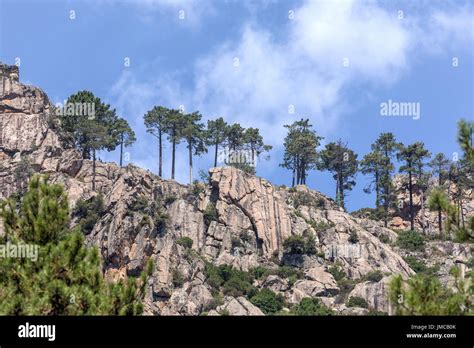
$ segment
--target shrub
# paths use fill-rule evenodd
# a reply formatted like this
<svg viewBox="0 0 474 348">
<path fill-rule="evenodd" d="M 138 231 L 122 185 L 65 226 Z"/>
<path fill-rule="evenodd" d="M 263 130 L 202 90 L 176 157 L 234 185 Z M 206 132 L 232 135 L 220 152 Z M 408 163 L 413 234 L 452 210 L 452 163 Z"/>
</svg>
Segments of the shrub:
<svg viewBox="0 0 474 348">
<path fill-rule="evenodd" d="M 365 278 L 367 281 L 374 282 L 379 282 L 383 277 L 383 275 L 381 271 L 377 270 L 372 272 L 371 272 L 366 275 Z"/>
<path fill-rule="evenodd" d="M 172 280 L 174 287 L 179 288 L 177 287 L 181 287 L 184 283 L 184 277 L 182 273 L 176 269 L 175 268 L 172 272 Z"/>
<path fill-rule="evenodd" d="M 260 265 L 258 266 L 253 268 L 249 270 L 250 275 L 256 279 L 261 279 L 265 277 L 270 272 L 272 271 Z"/>
<path fill-rule="evenodd" d="M 310 235 L 311 234 L 307 234 L 303 236 L 295 235 L 291 236 L 283 242 L 283 246 L 286 254 L 290 254 L 294 255 L 295 254 L 300 255 L 304 254 L 309 255 L 313 255 L 317 252 L 315 244 L 316 242 L 314 236 Z"/>
<path fill-rule="evenodd" d="M 436 265 L 432 267 L 427 267 L 423 262 L 412 256 L 407 256 L 403 258 L 414 272 L 421 274 L 430 275 L 434 275 L 439 271 L 440 267 L 439 265 Z"/>
<path fill-rule="evenodd" d="M 168 195 L 170 196 L 166 196 L 164 200 L 164 204 L 168 206 L 169 205 L 170 205 L 176 201 L 177 199 L 178 198 L 174 195 Z"/>
<path fill-rule="evenodd" d="M 310 193 L 302 191 L 298 191 L 292 196 L 293 205 L 296 209 L 297 208 L 301 206 L 318 207 L 324 207 L 325 203 L 324 199 L 320 198 L 318 199 L 312 196 Z"/>
<path fill-rule="evenodd" d="M 141 212 L 145 210 L 150 204 L 149 200 L 144 196 L 140 195 L 135 201 L 133 201 L 129 207 L 131 211 L 137 212 Z"/>
<path fill-rule="evenodd" d="M 265 314 L 272 314 L 276 313 L 282 309 L 284 305 L 284 297 L 280 294 L 276 294 L 272 291 L 270 289 L 264 288 L 252 297 L 251 296 L 250 302 L 261 309 Z"/>
<path fill-rule="evenodd" d="M 189 249 L 192 248 L 193 242 L 193 240 L 191 238 L 187 237 L 182 237 L 177 240 L 177 244 Z"/>
<path fill-rule="evenodd" d="M 355 307 L 368 308 L 368 304 L 366 300 L 360 297 L 354 296 L 355 297 L 350 297 L 348 303 L 347 301 L 347 306 L 350 307 Z"/>
<path fill-rule="evenodd" d="M 466 266 L 470 268 L 474 268 L 474 256 L 473 256 L 467 261 Z"/>
<path fill-rule="evenodd" d="M 230 296 L 252 296 L 255 294 L 256 290 L 252 283 L 253 279 L 249 273 L 238 270 L 228 265 L 215 266 L 210 263 L 206 263 L 204 272 L 208 284 L 216 290 L 218 290 L 222 287 L 223 293 Z"/>
<path fill-rule="evenodd" d="M 246 243 L 248 243 L 252 241 L 252 237 L 249 233 L 248 231 L 244 231 L 240 232 L 239 236 L 242 241 Z"/>
<path fill-rule="evenodd" d="M 84 234 L 89 234 L 93 229 L 95 225 L 99 220 L 106 212 L 103 197 L 100 195 L 92 197 L 88 200 L 79 200 L 76 205 L 72 213 L 72 215 L 78 218 L 78 222 Z"/>
<path fill-rule="evenodd" d="M 321 316 L 332 315 L 335 313 L 330 309 L 323 305 L 318 298 L 303 298 L 300 303 L 296 305 L 291 308 L 290 313 L 295 315 L 302 316 Z"/>
<path fill-rule="evenodd" d="M 218 217 L 218 214 L 216 208 L 215 203 L 211 202 L 209 202 L 203 214 L 204 216 L 204 220 L 207 226 L 208 225 L 209 225 L 211 221 L 217 221 Z"/>
<path fill-rule="evenodd" d="M 355 231 L 351 231 L 349 236 L 348 241 L 353 244 L 357 243 L 359 240 L 356 232 Z"/>
<path fill-rule="evenodd" d="M 424 249 L 424 243 L 425 243 L 423 238 L 418 232 L 410 230 L 406 231 L 404 231 L 399 233 L 396 243 L 398 246 L 404 249 L 412 251 L 423 251 Z"/>
<path fill-rule="evenodd" d="M 231 239 L 231 248 L 234 249 L 239 247 L 243 247 L 241 246 L 243 245 L 240 239 L 234 236 L 232 236 Z"/>
<path fill-rule="evenodd" d="M 380 235 L 379 236 L 379 240 L 382 242 L 386 244 L 390 244 L 390 239 L 387 235 L 383 234 L 382 234 Z"/>
<path fill-rule="evenodd" d="M 298 279 L 302 278 L 303 276 L 303 272 L 299 269 L 294 267 L 288 266 L 280 266 L 276 271 L 276 275 L 277 275 L 281 278 L 286 278 L 295 277 Z"/>
<path fill-rule="evenodd" d="M 340 266 L 336 264 L 335 266 L 329 267 L 328 272 L 333 275 L 333 276 L 337 283 L 338 282 L 347 276 L 346 275 L 346 274 Z"/>
</svg>

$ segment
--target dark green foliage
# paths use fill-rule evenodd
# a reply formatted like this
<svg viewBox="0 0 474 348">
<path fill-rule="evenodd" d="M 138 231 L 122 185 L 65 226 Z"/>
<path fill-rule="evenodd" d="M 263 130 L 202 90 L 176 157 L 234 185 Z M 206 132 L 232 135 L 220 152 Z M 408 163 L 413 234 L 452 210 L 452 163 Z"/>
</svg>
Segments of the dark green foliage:
<svg viewBox="0 0 474 348">
<path fill-rule="evenodd" d="M 366 300 L 360 297 L 354 296 L 356 297 L 350 297 L 347 303 L 347 306 L 350 307 L 355 307 L 368 308 L 368 304 Z"/>
<path fill-rule="evenodd" d="M 66 194 L 61 186 L 56 184 L 47 184 L 48 178 L 37 175 L 30 180 L 28 191 L 20 202 L 20 210 L 18 213 L 15 201 L 9 200 L 0 202 L 0 213 L 4 220 L 6 233 L 10 235 L 14 235 L 18 238 L 28 243 L 33 243 L 43 245 L 52 242 L 56 242 L 60 240 L 68 230 L 67 227 L 69 223 L 69 207 Z"/>
<path fill-rule="evenodd" d="M 436 265 L 432 267 L 427 267 L 423 262 L 419 260 L 415 257 L 410 255 L 405 257 L 404 258 L 405 262 L 409 265 L 412 270 L 419 274 L 432 275 L 436 275 L 440 268 L 440 266 Z"/>
<path fill-rule="evenodd" d="M 310 234 L 306 234 L 302 236 L 294 235 L 289 237 L 283 242 L 283 246 L 286 254 L 295 255 L 313 255 L 317 253 L 316 246 L 316 242 L 314 237 Z"/>
<path fill-rule="evenodd" d="M 249 270 L 250 275 L 257 280 L 262 279 L 268 275 L 272 270 L 271 270 L 259 265 L 259 266 L 256 267 Z"/>
<path fill-rule="evenodd" d="M 4 220 L 7 240 L 11 243 L 32 243 L 38 245 L 38 256 L 36 260 L 29 258 L 0 258 L 0 315 L 141 315 L 143 308 L 141 301 L 144 295 L 147 278 L 153 271 L 153 265 L 150 261 L 139 280 L 131 278 L 115 283 L 107 283 L 102 276 L 100 255 L 96 248 L 86 248 L 82 233 L 69 230 L 67 197 L 60 186 L 48 184 L 44 177 L 34 177 L 30 182 L 29 189 L 21 203 L 19 212 L 11 211 L 3 203 L 0 215 Z"/>
<path fill-rule="evenodd" d="M 338 142 L 334 142 L 328 143 L 325 147 L 325 149 L 320 152 L 320 160 L 317 167 L 321 170 L 326 170 L 332 173 L 336 183 L 336 203 L 343 208 L 345 208 L 345 192 L 351 190 L 356 183 L 355 180 L 355 176 L 358 170 L 358 165 L 357 154 L 352 150 L 348 148 L 340 139 Z"/>
<path fill-rule="evenodd" d="M 129 207 L 130 210 L 136 212 L 142 212 L 150 205 L 150 201 L 145 197 L 146 196 L 140 195 L 136 200 L 132 202 L 132 203 Z"/>
<path fill-rule="evenodd" d="M 332 315 L 335 313 L 331 309 L 325 306 L 321 303 L 320 299 L 316 298 L 305 298 L 300 301 L 300 303 L 296 305 L 291 308 L 290 313 L 299 316 L 325 316 Z"/>
<path fill-rule="evenodd" d="M 351 231 L 349 236 L 348 241 L 353 244 L 358 243 L 359 240 L 356 232 L 355 231 Z"/>
<path fill-rule="evenodd" d="M 99 220 L 106 212 L 103 199 L 101 195 L 91 197 L 89 200 L 79 200 L 76 204 L 71 216 L 78 218 L 78 223 L 81 229 L 84 234 L 89 234 Z"/>
<path fill-rule="evenodd" d="M 189 249 L 192 248 L 193 242 L 193 240 L 191 238 L 187 237 L 182 237 L 177 240 L 177 244 Z"/>
<path fill-rule="evenodd" d="M 306 179 L 309 171 L 315 169 L 318 156 L 317 148 L 323 138 L 317 135 L 309 121 L 309 119 L 301 119 L 300 121 L 296 121 L 290 125 L 284 125 L 288 130 L 287 136 L 285 138 L 284 143 L 285 151 L 283 161 L 284 162 L 279 165 L 293 172 L 292 186 L 302 184 L 306 184 Z"/>
<path fill-rule="evenodd" d="M 265 314 L 275 314 L 283 308 L 285 302 L 283 296 L 279 294 L 276 294 L 272 291 L 270 289 L 264 288 L 252 297 L 251 296 L 250 302 L 261 309 Z"/>
<path fill-rule="evenodd" d="M 409 194 L 409 207 L 411 230 L 414 230 L 414 220 L 415 216 L 413 200 L 414 186 L 415 180 L 422 181 L 416 179 L 421 179 L 424 175 L 423 167 L 425 166 L 424 159 L 430 157 L 429 151 L 424 148 L 424 144 L 421 142 L 417 142 L 413 144 L 405 147 L 402 147 L 397 155 L 397 159 L 405 163 L 398 169 L 402 173 L 406 173 L 407 177 L 404 184 L 408 188 Z"/>
<path fill-rule="evenodd" d="M 334 266 L 329 267 L 328 272 L 333 275 L 333 276 L 337 283 L 338 282 L 347 276 L 343 269 L 339 265 L 335 264 Z"/>
<path fill-rule="evenodd" d="M 179 270 L 175 269 L 172 272 L 172 279 L 173 285 L 176 289 L 177 288 L 181 287 L 184 283 L 185 280 L 183 275 Z"/>
<path fill-rule="evenodd" d="M 382 272 L 378 270 L 374 271 L 373 271 L 367 274 L 365 277 L 366 280 L 372 282 L 380 282 L 378 281 L 382 280 L 383 276 Z"/>
<path fill-rule="evenodd" d="M 163 155 L 162 151 L 163 147 L 163 135 L 166 131 L 165 126 L 165 121 L 169 114 L 170 110 L 164 107 L 160 106 L 156 106 L 144 115 L 144 123 L 147 129 L 147 132 L 151 134 L 157 138 L 159 143 L 159 176 L 162 177 L 162 169 Z"/>
<path fill-rule="evenodd" d="M 209 202 L 203 214 L 206 225 L 208 225 L 213 221 L 217 221 L 218 217 L 218 215 L 216 207 L 214 202 Z"/>
<path fill-rule="evenodd" d="M 164 200 L 164 204 L 168 206 L 175 202 L 177 199 L 178 198 L 174 195 L 168 195 L 170 196 L 166 196 Z"/>
<path fill-rule="evenodd" d="M 422 235 L 415 231 L 409 230 L 398 233 L 399 234 L 396 243 L 398 246 L 404 249 L 412 251 L 423 251 L 424 249 L 425 243 L 424 239 Z"/>
<path fill-rule="evenodd" d="M 215 266 L 210 263 L 206 263 L 204 273 L 206 277 L 206 282 L 217 291 L 222 288 L 222 292 L 226 295 L 237 297 L 240 296 L 245 296 L 249 297 L 253 295 L 256 290 L 252 283 L 253 279 L 249 273 L 238 270 L 229 265 L 225 265 Z"/>
<path fill-rule="evenodd" d="M 466 266 L 470 268 L 474 268 L 474 256 L 470 256 L 472 257 L 467 261 Z"/>
</svg>

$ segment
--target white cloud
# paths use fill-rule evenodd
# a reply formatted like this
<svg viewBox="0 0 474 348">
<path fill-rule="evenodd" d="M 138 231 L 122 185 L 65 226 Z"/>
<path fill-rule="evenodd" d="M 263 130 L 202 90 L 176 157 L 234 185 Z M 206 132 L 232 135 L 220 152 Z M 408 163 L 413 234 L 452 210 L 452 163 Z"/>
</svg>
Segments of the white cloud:
<svg viewBox="0 0 474 348">
<path fill-rule="evenodd" d="M 169 73 L 161 76 L 157 81 L 145 82 L 139 81 L 131 74 L 124 74 L 112 91 L 121 105 L 132 112 L 141 109 L 140 116 L 148 108 L 157 104 L 172 106 L 184 104 L 188 110 L 200 110 L 205 117 L 213 118 L 221 116 L 230 122 L 239 122 L 246 127 L 251 126 L 260 128 L 267 142 L 280 147 L 286 131 L 283 126 L 301 117 L 309 118 L 322 135 L 330 135 L 340 124 L 340 118 L 351 106 L 344 96 L 345 89 L 349 86 L 363 82 L 365 87 L 385 85 L 397 81 L 410 67 L 409 57 L 419 48 L 428 49 L 429 44 L 441 46 L 460 40 L 472 40 L 472 34 L 465 32 L 473 18 L 470 7 L 448 12 L 439 10 L 422 15 L 410 13 L 410 19 L 398 20 L 396 10 L 381 7 L 378 3 L 346 0 L 336 1 L 314 1 L 308 0 L 295 10 L 295 18 L 287 23 L 285 30 L 278 30 L 279 36 L 253 23 L 243 23 L 241 34 L 236 40 L 223 43 L 194 63 L 194 85 L 185 88 L 176 83 Z M 288 113 L 290 104 L 294 106 L 295 114 Z M 343 58 L 348 58 L 349 66 L 343 67 Z M 177 5 L 161 1 L 172 9 Z M 425 23 L 421 19 L 426 17 L 431 19 Z M 136 125 L 143 128 L 141 119 Z"/>
</svg>

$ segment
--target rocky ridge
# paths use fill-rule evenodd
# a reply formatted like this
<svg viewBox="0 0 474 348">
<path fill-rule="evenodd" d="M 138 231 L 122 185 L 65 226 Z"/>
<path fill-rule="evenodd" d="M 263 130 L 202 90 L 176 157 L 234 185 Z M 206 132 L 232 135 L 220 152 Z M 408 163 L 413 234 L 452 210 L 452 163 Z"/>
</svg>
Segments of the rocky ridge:
<svg viewBox="0 0 474 348">
<path fill-rule="evenodd" d="M 246 272 L 258 266 L 273 270 L 282 265 L 298 268 L 301 275 L 295 280 L 271 274 L 253 282 L 258 289 L 267 288 L 282 295 L 289 304 L 297 303 L 306 297 L 319 297 L 324 304 L 343 314 L 365 314 L 367 309 L 346 307 L 345 300 L 352 295 L 364 298 L 372 310 L 390 312 L 386 291 L 390 275 L 397 274 L 407 277 L 415 273 L 403 259 L 403 252 L 391 244 L 398 236 L 395 232 L 372 220 L 356 218 L 343 211 L 329 198 L 304 186 L 290 189 L 273 185 L 268 181 L 231 167 L 210 168 L 208 183 L 185 186 L 171 180 L 166 180 L 133 165 L 122 168 L 113 163 L 97 162 L 96 189 L 92 191 L 92 160 L 82 159 L 79 152 L 69 147 L 61 132 L 47 95 L 38 88 L 19 83 L 18 72 L 1 65 L 0 108 L 0 199 L 8 197 L 20 189 L 25 163 L 32 172 L 49 174 L 51 181 L 64 185 L 72 207 L 80 200 L 88 200 L 99 195 L 104 197 L 105 210 L 86 237 L 87 245 L 98 247 L 103 260 L 103 270 L 108 280 L 138 275 L 149 258 L 154 260 L 155 270 L 149 281 L 144 313 L 152 315 L 218 315 L 224 312 L 233 315 L 263 315 L 262 311 L 242 296 L 228 296 L 217 302 L 215 292 L 206 279 L 206 264 L 229 265 Z M 458 262 L 466 262 L 472 255 L 467 245 L 438 241 L 430 244 L 446 268 Z M 317 253 L 312 255 L 290 255 L 284 252 L 283 243 L 288 237 L 313 235 Z M 338 266 L 354 284 L 353 289 L 343 290 L 331 271 Z M 364 278 L 373 271 L 380 271 L 384 277 L 379 282 L 369 281 Z M 193 241 L 191 249 L 181 245 L 178 240 L 187 237 Z M 181 281 L 176 283 L 177 273 Z"/>
</svg>

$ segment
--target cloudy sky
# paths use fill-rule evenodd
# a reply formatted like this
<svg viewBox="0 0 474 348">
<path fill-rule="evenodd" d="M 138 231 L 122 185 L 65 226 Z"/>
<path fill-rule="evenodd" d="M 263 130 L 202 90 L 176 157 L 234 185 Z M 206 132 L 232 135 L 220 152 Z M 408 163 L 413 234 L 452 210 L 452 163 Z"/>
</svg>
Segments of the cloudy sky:
<svg viewBox="0 0 474 348">
<path fill-rule="evenodd" d="M 309 118 L 317 131 L 328 142 L 343 139 L 361 157 L 370 150 L 370 145 L 381 132 L 392 132 L 406 145 L 421 139 L 432 153 L 443 152 L 451 158 L 459 149 L 455 141 L 457 119 L 474 119 L 474 22 L 474 6 L 472 1 L 438 1 L 286 0 L 194 0 L 84 0 L 68 1 L 0 0 L 0 60 L 10 64 L 19 63 L 22 81 L 42 87 L 54 102 L 61 102 L 78 90 L 90 90 L 116 108 L 119 114 L 127 119 L 137 134 L 138 141 L 128 150 L 131 162 L 157 172 L 158 153 L 156 140 L 148 135 L 143 125 L 143 114 L 155 105 L 174 107 L 184 106 L 186 111 L 200 110 L 205 119 L 222 116 L 229 122 L 260 128 L 266 142 L 274 146 L 269 159 L 258 161 L 257 174 L 277 184 L 291 184 L 291 173 L 280 167 L 285 125 L 301 118 Z M 389 101 L 419 103 L 420 117 L 382 116 L 380 104 Z M 374 197 L 362 192 L 369 179 L 359 175 L 357 185 L 348 197 L 348 209 L 353 210 L 374 204 Z M 307 181 L 310 187 L 334 197 L 335 186 L 330 173 L 311 172 Z M 187 176 L 185 149 L 182 144 L 178 153 L 178 180 L 185 183 Z M 210 167 L 211 155 L 196 159 L 196 171 Z M 169 175 L 170 145 L 165 146 L 165 176 Z M 118 162 L 118 153 L 103 153 L 101 159 Z"/>
</svg>

